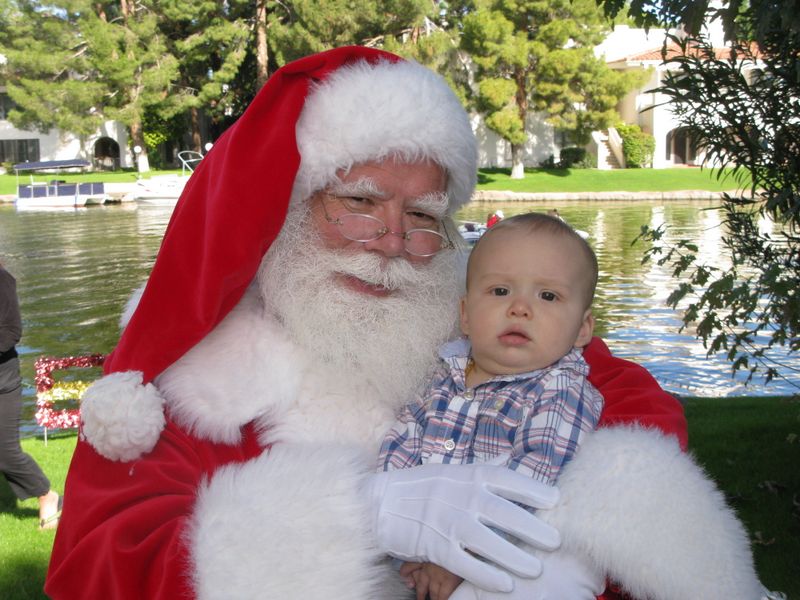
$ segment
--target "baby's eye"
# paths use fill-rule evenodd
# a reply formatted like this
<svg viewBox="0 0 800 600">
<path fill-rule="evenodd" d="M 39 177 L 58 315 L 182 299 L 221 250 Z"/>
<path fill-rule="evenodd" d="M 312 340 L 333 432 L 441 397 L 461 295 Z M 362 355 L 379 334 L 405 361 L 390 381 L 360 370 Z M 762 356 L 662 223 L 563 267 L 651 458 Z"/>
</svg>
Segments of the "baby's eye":
<svg viewBox="0 0 800 600">
<path fill-rule="evenodd" d="M 552 302 L 556 300 L 557 296 L 554 292 L 548 291 L 541 291 L 539 295 L 542 300 L 549 302 Z"/>
<path fill-rule="evenodd" d="M 491 294 L 495 296 L 506 296 L 509 294 L 509 290 L 507 288 L 503 287 L 495 287 L 490 290 Z"/>
</svg>

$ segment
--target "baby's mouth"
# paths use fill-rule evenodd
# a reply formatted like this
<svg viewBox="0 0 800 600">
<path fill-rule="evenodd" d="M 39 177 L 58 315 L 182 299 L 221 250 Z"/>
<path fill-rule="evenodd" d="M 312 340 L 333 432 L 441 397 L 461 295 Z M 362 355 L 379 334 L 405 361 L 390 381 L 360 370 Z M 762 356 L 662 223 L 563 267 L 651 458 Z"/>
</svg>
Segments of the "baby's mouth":
<svg viewBox="0 0 800 600">
<path fill-rule="evenodd" d="M 511 330 L 500 335 L 499 338 L 500 342 L 506 345 L 513 346 L 518 346 L 526 344 L 530 341 L 530 337 L 521 331 Z"/>
</svg>

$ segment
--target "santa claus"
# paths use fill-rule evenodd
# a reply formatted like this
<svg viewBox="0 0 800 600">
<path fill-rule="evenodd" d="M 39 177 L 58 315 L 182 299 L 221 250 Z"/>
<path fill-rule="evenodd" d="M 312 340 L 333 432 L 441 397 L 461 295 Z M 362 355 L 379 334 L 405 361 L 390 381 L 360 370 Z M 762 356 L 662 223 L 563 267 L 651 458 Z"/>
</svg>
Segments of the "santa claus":
<svg viewBox="0 0 800 600">
<path fill-rule="evenodd" d="M 376 475 L 377 446 L 398 409 L 429 375 L 438 346 L 453 333 L 461 284 L 460 253 L 450 215 L 469 200 L 475 183 L 477 152 L 468 117 L 444 81 L 429 70 L 381 51 L 344 47 L 290 63 L 271 78 L 239 121 L 219 140 L 192 177 L 175 210 L 150 277 L 100 380 L 87 392 L 82 406 L 82 430 L 66 484 L 64 508 L 45 588 L 51 598 L 391 599 L 409 597 L 386 556 L 436 562 L 467 579 L 457 593 L 463 598 L 587 598 L 607 575 L 638 598 L 757 598 L 760 592 L 745 532 L 713 486 L 681 450 L 687 435 L 681 406 L 636 365 L 613 358 L 598 339 L 585 350 L 592 381 L 606 397 L 602 425 L 562 474 L 558 491 L 500 467 L 485 465 L 431 465 Z M 538 550 L 528 552 L 495 533 L 498 527 Z M 539 509 L 535 516 L 517 504 Z"/>
</svg>

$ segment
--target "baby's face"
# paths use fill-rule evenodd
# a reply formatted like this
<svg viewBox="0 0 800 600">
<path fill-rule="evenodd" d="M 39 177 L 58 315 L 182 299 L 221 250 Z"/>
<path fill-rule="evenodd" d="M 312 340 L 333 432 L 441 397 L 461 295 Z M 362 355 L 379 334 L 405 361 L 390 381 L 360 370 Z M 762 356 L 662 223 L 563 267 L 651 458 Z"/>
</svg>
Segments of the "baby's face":
<svg viewBox="0 0 800 600">
<path fill-rule="evenodd" d="M 482 376 L 520 373 L 549 366 L 563 356 L 574 346 L 582 347 L 590 341 L 593 328 L 591 310 L 586 307 L 587 288 L 590 284 L 591 272 L 576 241 L 566 236 L 541 231 L 531 232 L 510 228 L 506 230 L 494 232 L 481 241 L 480 251 L 471 264 L 467 293 L 461 302 L 461 330 L 470 337 L 476 370 Z"/>
</svg>

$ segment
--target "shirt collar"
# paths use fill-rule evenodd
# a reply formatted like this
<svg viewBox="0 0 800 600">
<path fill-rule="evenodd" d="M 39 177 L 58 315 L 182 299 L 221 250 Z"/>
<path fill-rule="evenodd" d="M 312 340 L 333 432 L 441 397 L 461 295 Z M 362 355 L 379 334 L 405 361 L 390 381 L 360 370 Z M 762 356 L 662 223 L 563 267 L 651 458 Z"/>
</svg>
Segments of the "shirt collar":
<svg viewBox="0 0 800 600">
<path fill-rule="evenodd" d="M 465 370 L 471 354 L 471 344 L 468 338 L 463 336 L 444 343 L 439 349 L 439 356 L 449 367 L 457 384 L 466 389 Z M 548 368 L 557 367 L 571 369 L 584 376 L 588 376 L 588 366 L 582 357 L 582 348 L 573 348 L 570 352 Z M 488 381 L 516 381 L 533 377 L 540 373 L 544 369 L 537 369 L 528 372 L 505 375 L 497 375 Z"/>
</svg>

